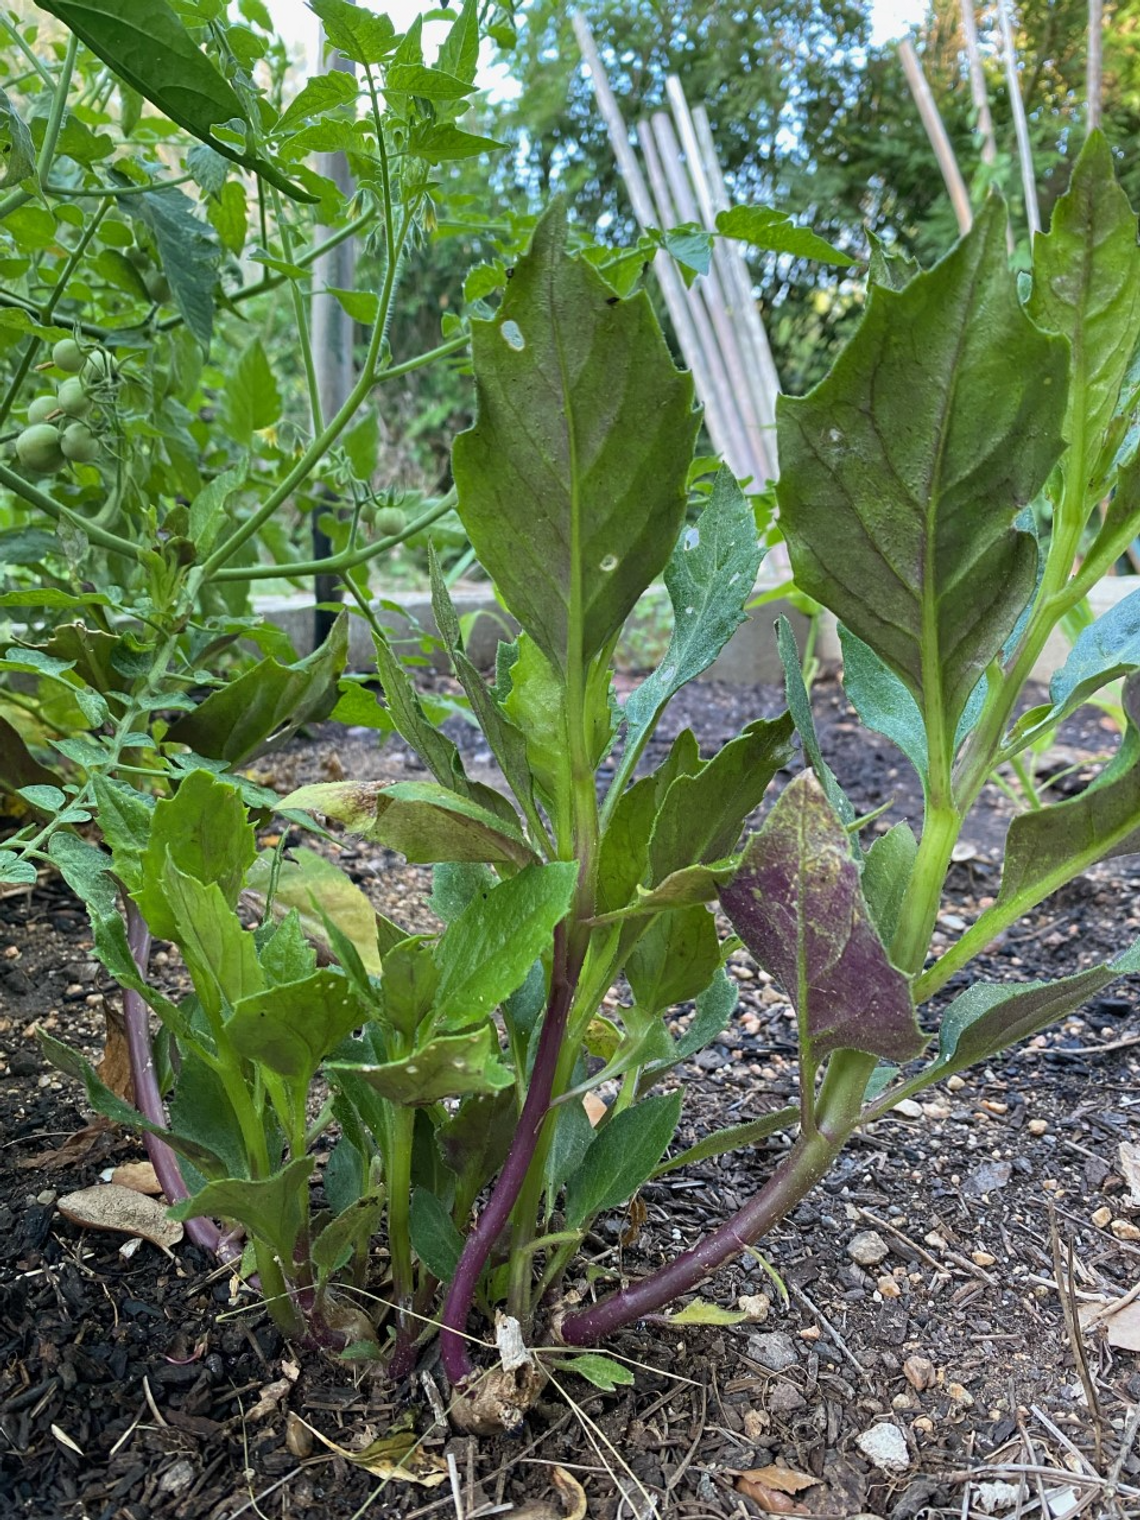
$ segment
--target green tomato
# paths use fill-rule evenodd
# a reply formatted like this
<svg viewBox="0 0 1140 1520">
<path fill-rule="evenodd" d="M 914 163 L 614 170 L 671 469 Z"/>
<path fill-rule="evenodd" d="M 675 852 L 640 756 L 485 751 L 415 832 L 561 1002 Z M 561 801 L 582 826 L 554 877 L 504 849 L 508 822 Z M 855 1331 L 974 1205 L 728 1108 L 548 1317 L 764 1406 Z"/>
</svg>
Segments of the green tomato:
<svg viewBox="0 0 1140 1520">
<path fill-rule="evenodd" d="M 160 305 L 168 303 L 171 299 L 171 287 L 167 278 L 160 269 L 152 268 L 144 273 L 143 282 L 152 301 Z"/>
<path fill-rule="evenodd" d="M 58 341 L 53 347 L 52 356 L 53 362 L 56 367 L 68 374 L 78 374 L 84 363 L 84 355 L 78 343 L 73 338 L 66 338 Z"/>
<path fill-rule="evenodd" d="M 51 424 L 39 423 L 24 429 L 16 440 L 16 452 L 21 465 L 35 473 L 52 473 L 61 468 L 66 459 L 62 451 L 59 430 Z"/>
<path fill-rule="evenodd" d="M 105 350 L 96 349 L 88 356 L 79 377 L 85 385 L 93 387 L 104 381 L 115 379 L 116 369 L 113 359 Z"/>
<path fill-rule="evenodd" d="M 402 533 L 406 525 L 406 515 L 401 509 L 391 507 L 377 509 L 374 520 L 375 529 L 381 537 L 393 537 Z"/>
<path fill-rule="evenodd" d="M 59 411 L 58 402 L 54 394 L 35 397 L 29 405 L 27 411 L 27 421 L 29 425 L 44 423 L 52 413 Z"/>
<path fill-rule="evenodd" d="M 60 442 L 61 450 L 66 459 L 76 463 L 92 463 L 100 456 L 100 443 L 83 421 L 75 421 L 64 429 Z"/>
<path fill-rule="evenodd" d="M 57 400 L 59 408 L 72 417 L 81 418 L 89 412 L 92 404 L 81 377 L 76 376 L 63 381 L 59 388 Z"/>
</svg>

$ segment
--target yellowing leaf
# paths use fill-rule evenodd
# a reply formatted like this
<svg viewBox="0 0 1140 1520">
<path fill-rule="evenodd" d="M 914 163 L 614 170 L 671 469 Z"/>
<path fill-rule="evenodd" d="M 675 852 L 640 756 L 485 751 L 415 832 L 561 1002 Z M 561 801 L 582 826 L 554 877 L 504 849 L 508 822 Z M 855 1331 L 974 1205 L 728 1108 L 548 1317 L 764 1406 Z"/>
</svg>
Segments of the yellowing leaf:
<svg viewBox="0 0 1140 1520">
<path fill-rule="evenodd" d="M 360 1451 L 353 1451 L 336 1444 L 307 1422 L 301 1421 L 321 1443 L 347 1460 L 381 1479 L 414 1483 L 427 1487 L 434 1487 L 444 1482 L 448 1474 L 446 1462 L 422 1450 L 420 1439 L 413 1431 L 401 1431 L 379 1438 Z"/>
<path fill-rule="evenodd" d="M 697 1298 L 669 1317 L 669 1324 L 674 1325 L 734 1325 L 743 1322 L 750 1317 L 742 1311 L 731 1310 L 702 1300 Z"/>
</svg>

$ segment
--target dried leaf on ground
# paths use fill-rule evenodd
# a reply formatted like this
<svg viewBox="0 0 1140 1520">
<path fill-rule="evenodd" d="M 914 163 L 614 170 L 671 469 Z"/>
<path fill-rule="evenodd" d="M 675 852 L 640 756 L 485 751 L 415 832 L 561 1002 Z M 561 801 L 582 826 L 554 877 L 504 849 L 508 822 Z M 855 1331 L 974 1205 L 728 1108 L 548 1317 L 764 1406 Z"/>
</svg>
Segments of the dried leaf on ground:
<svg viewBox="0 0 1140 1520">
<path fill-rule="evenodd" d="M 160 1195 L 163 1190 L 151 1161 L 137 1161 L 123 1164 L 115 1168 L 110 1179 L 112 1183 L 128 1188 L 138 1193 L 153 1196 Z"/>
<path fill-rule="evenodd" d="M 64 1170 L 88 1161 L 99 1149 L 109 1149 L 117 1140 L 117 1132 L 109 1120 L 97 1116 L 88 1126 L 68 1136 L 62 1146 L 17 1159 L 15 1166 L 21 1170 Z"/>
<path fill-rule="evenodd" d="M 778 1463 L 761 1468 L 747 1470 L 738 1474 L 742 1478 L 761 1483 L 780 1492 L 793 1495 L 818 1484 L 821 1480 Z"/>
<path fill-rule="evenodd" d="M 1116 1309 L 1113 1304 L 1083 1304 L 1078 1306 L 1078 1318 L 1083 1329 L 1088 1330 L 1103 1327 L 1109 1344 L 1118 1349 L 1140 1352 L 1140 1298 L 1126 1302 L 1119 1299 L 1120 1308 Z"/>
<path fill-rule="evenodd" d="M 696 1298 L 668 1318 L 670 1324 L 693 1325 L 737 1325 L 752 1317 L 744 1310 L 733 1310 Z"/>
<path fill-rule="evenodd" d="M 143 1238 L 167 1252 L 184 1237 L 182 1224 L 169 1218 L 163 1205 L 130 1188 L 113 1183 L 84 1189 L 63 1196 L 58 1200 L 57 1208 L 64 1217 L 83 1227 L 110 1231 Z"/>
<path fill-rule="evenodd" d="M 445 1481 L 448 1475 L 447 1464 L 441 1459 L 423 1450 L 418 1436 L 412 1431 L 400 1431 L 377 1439 L 358 1452 L 336 1444 L 298 1416 L 300 1423 L 304 1424 L 322 1444 L 355 1465 L 382 1479 L 414 1483 L 427 1487 L 435 1487 Z"/>
<path fill-rule="evenodd" d="M 1121 1141 L 1119 1147 L 1119 1158 L 1121 1173 L 1129 1189 L 1131 1203 L 1140 1205 L 1140 1145 L 1129 1141 Z"/>
<path fill-rule="evenodd" d="M 786 1493 L 761 1481 L 748 1472 L 737 1474 L 735 1486 L 737 1491 L 749 1499 L 764 1511 L 775 1514 L 799 1516 L 808 1516 L 811 1512 Z"/>
</svg>

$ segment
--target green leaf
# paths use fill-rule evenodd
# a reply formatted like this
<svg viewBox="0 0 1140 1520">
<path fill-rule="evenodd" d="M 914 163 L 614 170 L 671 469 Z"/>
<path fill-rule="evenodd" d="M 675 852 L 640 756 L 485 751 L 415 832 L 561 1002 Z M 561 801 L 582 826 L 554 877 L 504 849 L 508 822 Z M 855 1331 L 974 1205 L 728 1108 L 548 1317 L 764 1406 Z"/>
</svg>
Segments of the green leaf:
<svg viewBox="0 0 1140 1520">
<path fill-rule="evenodd" d="M 453 1276 L 463 1249 L 463 1239 L 455 1225 L 447 1208 L 434 1194 L 425 1188 L 419 1187 L 412 1192 L 410 1204 L 409 1229 L 412 1247 L 420 1260 L 440 1283 L 446 1285 Z"/>
<path fill-rule="evenodd" d="M 380 15 L 344 0 L 310 0 L 310 7 L 323 23 L 327 46 L 335 48 L 349 60 L 362 64 L 381 63 L 395 48 L 397 39 L 394 25 L 387 15 Z"/>
<path fill-rule="evenodd" d="M 255 337 L 239 356 L 232 373 L 227 376 L 225 384 L 225 414 L 234 442 L 250 447 L 255 431 L 272 426 L 281 416 L 282 403 L 273 373 L 260 340 Z"/>
<path fill-rule="evenodd" d="M 657 885 L 673 872 L 691 865 L 707 865 L 735 851 L 745 820 L 760 803 L 775 773 L 792 760 L 792 718 L 787 712 L 775 720 L 755 720 L 738 737 L 722 747 L 697 773 L 679 776 L 668 789 L 655 820 L 649 848 L 649 885 Z"/>
<path fill-rule="evenodd" d="M 440 974 L 434 1016 L 445 1026 L 456 1028 L 485 1019 L 510 994 L 522 984 L 535 960 L 550 946 L 554 928 L 569 911 L 579 872 L 575 862 L 555 862 L 529 866 L 485 895 L 478 895 L 446 929 L 435 955 Z"/>
<path fill-rule="evenodd" d="M 535 817 L 532 776 L 528 762 L 527 739 L 523 731 L 509 717 L 462 648 L 460 625 L 435 552 L 429 544 L 429 564 L 431 579 L 433 612 L 456 674 L 471 705 L 471 709 L 509 785 L 529 820 Z"/>
<path fill-rule="evenodd" d="M 808 691 L 805 682 L 795 637 L 788 619 L 782 615 L 776 621 L 777 648 L 785 673 L 785 690 L 788 706 L 801 740 L 805 761 L 812 769 L 831 805 L 848 826 L 855 820 L 854 808 L 824 757 L 820 748 Z"/>
<path fill-rule="evenodd" d="M 798 1107 L 792 1106 L 769 1113 L 756 1120 L 715 1131 L 685 1151 L 660 1164 L 651 1175 L 656 1177 L 697 1162 L 751 1146 L 773 1134 L 791 1129 L 798 1124 L 800 1115 Z"/>
<path fill-rule="evenodd" d="M 613 1359 L 597 1353 L 584 1353 L 559 1362 L 559 1368 L 580 1377 L 603 1391 L 612 1391 L 621 1386 L 633 1386 L 636 1380 L 632 1370 Z"/>
<path fill-rule="evenodd" d="M 561 679 L 585 666 L 619 628 L 644 587 L 663 568 L 682 521 L 687 470 L 698 424 L 691 377 L 676 370 L 645 294 L 614 303 L 610 287 L 585 264 L 566 256 L 566 212 L 559 203 L 538 224 L 529 254 L 519 260 L 494 319 L 472 323 L 472 348 L 477 387 L 477 422 L 455 442 L 453 461 L 460 516 L 478 556 L 514 615 L 547 655 Z"/>
<path fill-rule="evenodd" d="M 366 326 L 370 326 L 375 323 L 379 308 L 379 296 L 371 291 L 340 289 L 326 286 L 326 294 L 333 296 L 344 311 L 354 322 Z"/>
<path fill-rule="evenodd" d="M 535 856 L 516 827 L 510 829 L 504 820 L 475 803 L 435 783 L 419 782 L 399 783 L 347 782 L 307 785 L 290 794 L 282 803 L 284 809 L 318 810 L 338 820 L 355 833 L 396 850 L 413 863 L 452 861 L 503 863 L 521 866 L 532 862 Z"/>
<path fill-rule="evenodd" d="M 707 230 L 694 224 L 683 224 L 664 232 L 661 236 L 662 245 L 674 260 L 686 270 L 696 274 L 707 275 L 710 267 L 714 237 Z"/>
<path fill-rule="evenodd" d="M 638 888 L 636 898 L 624 908 L 596 915 L 592 923 L 616 922 L 642 917 L 663 911 L 682 908 L 716 899 L 724 885 L 731 880 L 737 868 L 735 860 L 726 860 L 707 866 L 700 865 L 687 867 L 672 873 L 652 889 Z"/>
<path fill-rule="evenodd" d="M 404 1059 L 379 1064 L 343 1061 L 326 1061 L 326 1069 L 335 1076 L 359 1077 L 383 1097 L 402 1106 L 425 1106 L 449 1097 L 476 1092 L 493 1092 L 513 1085 L 513 1074 L 499 1062 L 499 1046 L 494 1028 L 488 1024 L 475 1031 L 439 1036 Z"/>
<path fill-rule="evenodd" d="M 1088 135 L 1074 167 L 1068 191 L 1055 205 L 1048 234 L 1034 238 L 1033 286 L 1027 310 L 1039 327 L 1070 339 L 1073 363 L 1063 433 L 1087 472 L 1073 505 L 1080 517 L 1073 527 L 1082 527 L 1089 505 L 1103 495 L 1111 456 L 1096 470 L 1097 455 L 1118 403 L 1121 387 L 1140 338 L 1140 249 L 1137 245 L 1137 219 L 1115 177 L 1111 149 L 1101 131 Z"/>
<path fill-rule="evenodd" d="M 951 254 L 897 292 L 874 286 L 863 321 L 826 380 L 804 399 L 779 399 L 780 513 L 798 586 L 833 610 L 906 684 L 940 737 L 940 758 L 947 764 L 958 720 L 987 664 L 1001 649 L 1036 584 L 1037 548 L 1033 535 L 1012 529 L 1013 516 L 1037 494 L 1060 451 L 1068 366 L 1066 341 L 1042 334 L 1022 311 L 1008 267 L 1003 208 L 991 199 Z"/>
<path fill-rule="evenodd" d="M 476 0 L 465 0 L 440 48 L 437 60 L 438 68 L 462 80 L 474 83 L 478 64 L 479 42 L 479 20 Z"/>
<path fill-rule="evenodd" d="M 1012 987 L 999 984 L 975 983 L 952 1002 L 942 1015 L 939 1036 L 939 1055 L 924 1075 L 932 1082 L 986 1059 L 1031 1036 L 1070 1013 L 1120 976 L 1140 973 L 1140 943 L 1135 945 L 1111 962 L 1053 982 L 1033 981 Z"/>
<path fill-rule="evenodd" d="M 1033 729 L 1053 727 L 1073 712 L 1108 682 L 1140 669 L 1140 591 L 1125 598 L 1103 614 L 1079 634 L 1063 666 L 1053 674 L 1050 684 L 1051 707 L 1042 716 L 1039 711 Z"/>
<path fill-rule="evenodd" d="M 445 1164 L 457 1177 L 457 1189 L 461 1197 L 474 1199 L 480 1190 L 495 1174 L 505 1160 L 517 1126 L 518 1108 L 513 1088 L 505 1088 L 496 1093 L 470 1095 L 462 1100 L 457 1110 L 436 1131 L 437 1144 Z"/>
<path fill-rule="evenodd" d="M 186 745 L 200 755 L 239 764 L 292 736 L 303 724 L 320 721 L 331 712 L 337 701 L 337 685 L 348 654 L 348 616 L 339 614 L 324 644 L 310 655 L 288 666 L 270 656 L 211 694 L 192 712 L 177 721 L 166 736 L 172 742 Z"/>
<path fill-rule="evenodd" d="M 842 266 L 853 266 L 857 261 L 838 250 L 808 229 L 795 226 L 788 214 L 761 206 L 738 206 L 719 213 L 715 221 L 720 235 L 741 240 L 760 250 Z"/>
<path fill-rule="evenodd" d="M 84 1056 L 40 1030 L 38 1039 L 46 1059 L 56 1068 L 83 1084 L 90 1107 L 112 1121 L 130 1129 L 156 1135 L 163 1139 L 176 1151 L 187 1158 L 204 1174 L 221 1171 L 223 1163 L 213 1149 L 149 1121 L 133 1107 L 120 1098 L 103 1083 Z"/>
<path fill-rule="evenodd" d="M 780 980 L 797 1013 L 800 1043 L 805 1061 L 816 1064 L 835 1049 L 855 1049 L 901 1062 L 920 1054 L 926 1042 L 915 1021 L 908 978 L 890 963 L 864 901 L 847 831 L 810 771 L 790 782 L 747 847 L 739 871 L 719 896 L 726 914 L 758 963 Z"/>
<path fill-rule="evenodd" d="M 255 170 L 292 197 L 311 201 L 265 160 L 240 151 L 214 136 L 213 127 L 248 123 L 242 101 L 221 72 L 198 47 L 167 0 L 147 0 L 144 8 L 134 0 L 42 0 L 42 7 L 58 18 L 129 86 L 169 118 L 225 157 Z"/>
<path fill-rule="evenodd" d="M 410 1039 L 431 1010 L 439 981 L 439 972 L 434 959 L 432 943 L 424 935 L 406 938 L 388 951 L 384 958 L 382 992 L 382 1022 Z"/>
<path fill-rule="evenodd" d="M 889 289 L 900 290 L 919 272 L 921 267 L 917 261 L 893 245 L 888 245 L 868 229 L 867 234 L 871 250 L 868 268 L 868 279 L 870 283 L 882 285 Z"/>
<path fill-rule="evenodd" d="M 872 650 L 841 624 L 839 630 L 842 652 L 844 689 L 864 725 L 890 739 L 912 763 L 923 785 L 924 795 L 929 779 L 927 743 L 921 710 L 908 688 Z"/>
<path fill-rule="evenodd" d="M 0 849 L 0 882 L 7 884 L 34 885 L 37 881 L 37 869 L 32 861 L 21 858 L 9 849 Z"/>
<path fill-rule="evenodd" d="M 746 616 L 743 607 L 751 595 L 763 553 L 750 506 L 731 472 L 722 466 L 714 481 L 712 493 L 697 523 L 683 529 L 663 574 L 673 611 L 674 628 L 664 662 L 629 697 L 625 706 L 628 745 L 637 745 L 656 722 L 667 701 L 688 682 L 708 668 Z"/>
<path fill-rule="evenodd" d="M 0 186 L 12 187 L 36 176 L 36 157 L 34 144 L 28 128 L 13 107 L 7 94 L 0 89 L 0 159 L 3 165 L 3 173 L 0 177 Z"/>
<path fill-rule="evenodd" d="M 366 1012 L 343 974 L 326 967 L 295 983 L 274 986 L 239 1000 L 231 994 L 233 1013 L 226 1023 L 226 1031 L 239 1053 L 249 1060 L 263 1064 L 292 1082 L 307 1083 L 324 1057 L 365 1020 Z"/>
<path fill-rule="evenodd" d="M 149 230 L 153 237 L 162 269 L 169 282 L 174 300 L 190 331 L 204 348 L 208 348 L 212 337 L 214 314 L 214 294 L 221 257 L 221 248 L 211 228 L 194 214 L 192 201 L 177 187 L 124 197 L 124 204 Z M 132 0 L 120 0 L 126 6 Z"/>
<path fill-rule="evenodd" d="M 269 986 L 283 985 L 302 981 L 316 970 L 316 952 L 306 937 L 297 909 L 292 909 L 276 924 L 265 924 L 255 931 L 259 962 Z"/>
<path fill-rule="evenodd" d="M 207 207 L 207 217 L 215 231 L 223 248 L 237 256 L 241 256 L 245 245 L 248 223 L 248 207 L 244 190 L 240 182 L 232 179 L 222 187 L 216 198 L 212 198 Z"/>
<path fill-rule="evenodd" d="M 579 1167 L 567 1183 L 564 1212 L 567 1228 L 582 1229 L 593 1217 L 624 1202 L 651 1176 L 673 1137 L 680 1119 L 682 1096 L 677 1092 L 646 1099 L 616 1115 L 596 1134 Z"/>
<path fill-rule="evenodd" d="M 480 156 L 487 153 L 505 150 L 508 145 L 497 140 L 463 131 L 451 123 L 440 123 L 426 126 L 415 133 L 411 143 L 411 152 L 429 163 L 452 162 Z M 465 291 L 465 299 L 472 299 Z"/>
<path fill-rule="evenodd" d="M 86 905 L 93 916 L 110 917 L 117 912 L 118 886 L 112 872 L 112 858 L 97 847 L 66 831 L 59 831 L 52 835 L 48 847 L 48 854 L 70 888 Z"/>
<path fill-rule="evenodd" d="M 274 898 L 274 911 L 278 914 L 295 910 L 307 937 L 318 945 L 329 946 L 325 923 L 333 923 L 354 947 L 368 975 L 380 976 L 382 951 L 378 946 L 378 931 L 388 924 L 373 908 L 365 893 L 350 880 L 343 870 L 325 857 L 303 846 L 295 846 L 281 863 Z M 263 903 L 270 879 L 271 865 L 267 854 L 260 854 L 249 869 L 246 888 Z M 403 939 L 404 931 L 396 928 L 395 939 Z"/>
<path fill-rule="evenodd" d="M 199 491 L 190 504 L 188 536 L 195 546 L 199 559 L 204 559 L 213 547 L 219 533 L 229 519 L 229 505 L 233 495 L 245 485 L 247 477 L 246 468 L 239 466 L 221 472 Z"/>
<path fill-rule="evenodd" d="M 1018 904 L 1023 912 L 1097 861 L 1136 851 L 1140 842 L 1140 730 L 1136 727 L 1140 712 L 1140 676 L 1132 675 L 1124 686 L 1123 701 L 1128 726 L 1118 754 L 1089 787 L 1076 797 L 1014 817 L 1007 836 L 1001 886 L 990 912 L 1008 918 L 1008 905 Z"/>
<path fill-rule="evenodd" d="M 901 820 L 885 834 L 875 839 L 866 854 L 863 865 L 862 888 L 869 912 L 879 937 L 884 944 L 890 944 L 896 931 L 902 907 L 908 893 L 917 851 L 917 842 L 909 825 Z"/>
<path fill-rule="evenodd" d="M 387 93 L 410 94 L 431 102 L 448 102 L 458 100 L 474 92 L 476 87 L 473 81 L 461 79 L 442 70 L 419 64 L 392 63 L 388 69 L 385 78 L 385 88 Z"/>
<path fill-rule="evenodd" d="M 663 915 L 652 922 L 628 955 L 624 969 L 640 1013 L 652 1017 L 677 1004 L 688 1001 L 704 991 L 721 964 L 721 950 L 713 915 L 702 904 Z"/>
<path fill-rule="evenodd" d="M 287 1167 L 268 1178 L 256 1180 L 225 1178 L 210 1182 L 196 1194 L 170 1208 L 171 1217 L 183 1220 L 204 1216 L 235 1220 L 245 1225 L 249 1232 L 269 1245 L 284 1267 L 292 1269 L 295 1248 L 308 1217 L 308 1180 L 315 1163 L 311 1156 L 295 1158 Z"/>
<path fill-rule="evenodd" d="M 160 890 L 163 914 L 161 936 L 177 942 L 203 1007 L 214 1022 L 220 1018 L 224 1007 L 263 990 L 265 980 L 258 961 L 254 936 L 245 930 L 216 882 L 205 883 L 179 870 L 168 851 L 159 881 L 144 890 L 148 902 L 157 901 Z"/>
<path fill-rule="evenodd" d="M 244 877 L 256 853 L 254 832 L 236 788 L 201 769 L 185 777 L 173 798 L 158 801 L 152 813 L 146 849 L 142 857 L 141 884 L 134 896 L 156 937 L 174 939 L 177 931 L 174 915 L 166 902 L 162 881 L 168 856 L 177 869 L 200 883 L 214 884 L 225 907 L 231 910 L 238 900 Z M 134 810 L 123 824 L 133 839 L 142 817 Z M 101 794 L 108 799 L 113 795 L 108 787 Z"/>
<path fill-rule="evenodd" d="M 310 1253 L 313 1263 L 324 1274 L 330 1274 L 338 1270 L 358 1247 L 370 1239 L 376 1230 L 384 1207 L 384 1195 L 372 1193 L 355 1199 L 339 1211 L 314 1239 Z"/>
<path fill-rule="evenodd" d="M 669 1325 L 735 1325 L 748 1320 L 748 1315 L 742 1311 L 734 1310 L 696 1298 L 692 1300 L 680 1310 L 669 1315 L 668 1320 Z"/>
<path fill-rule="evenodd" d="M 340 69 L 334 69 L 311 77 L 290 103 L 275 125 L 273 131 L 279 133 L 292 129 L 299 123 L 356 102 L 359 86 L 353 74 Z"/>
<path fill-rule="evenodd" d="M 93 780 L 99 827 L 113 854 L 113 867 L 128 892 L 134 894 L 142 886 L 142 861 L 148 843 L 154 809 L 141 793 L 123 783 L 101 774 L 96 774 Z"/>
</svg>

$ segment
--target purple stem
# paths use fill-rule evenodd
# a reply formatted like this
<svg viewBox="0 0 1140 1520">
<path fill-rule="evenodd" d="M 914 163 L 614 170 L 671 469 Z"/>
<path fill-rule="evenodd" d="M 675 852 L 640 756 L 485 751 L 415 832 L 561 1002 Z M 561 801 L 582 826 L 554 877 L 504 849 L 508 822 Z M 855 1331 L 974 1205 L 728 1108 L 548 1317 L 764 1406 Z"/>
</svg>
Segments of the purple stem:
<svg viewBox="0 0 1140 1520">
<path fill-rule="evenodd" d="M 797 1204 L 828 1171 L 847 1135 L 834 1140 L 817 1131 L 810 1137 L 801 1135 L 755 1197 L 710 1235 L 654 1273 L 587 1308 L 566 1315 L 559 1328 L 560 1339 L 569 1346 L 587 1346 L 603 1341 L 618 1329 L 656 1311 L 691 1290 L 767 1232 Z"/>
<path fill-rule="evenodd" d="M 525 1101 L 508 1155 L 485 1209 L 468 1235 L 441 1316 L 440 1350 L 442 1365 L 454 1390 L 475 1373 L 463 1332 L 480 1275 L 522 1189 L 550 1103 L 557 1064 L 573 994 L 575 977 L 567 963 L 566 925 L 559 925 L 554 932 L 554 949 L 550 993 Z"/>
<path fill-rule="evenodd" d="M 135 1102 L 139 1110 L 148 1121 L 165 1128 L 167 1120 L 158 1083 L 150 1031 L 149 1010 L 144 999 L 133 989 L 123 988 L 124 1017 Z M 176 1204 L 189 1196 L 175 1154 L 160 1136 L 144 1131 L 144 1144 L 168 1203 Z M 241 1257 L 241 1249 L 208 1218 L 186 1220 L 185 1231 L 192 1242 L 227 1262 Z M 146 980 L 151 946 L 151 933 L 137 906 L 128 898 L 126 902 L 127 939 L 138 974 Z"/>
</svg>

